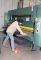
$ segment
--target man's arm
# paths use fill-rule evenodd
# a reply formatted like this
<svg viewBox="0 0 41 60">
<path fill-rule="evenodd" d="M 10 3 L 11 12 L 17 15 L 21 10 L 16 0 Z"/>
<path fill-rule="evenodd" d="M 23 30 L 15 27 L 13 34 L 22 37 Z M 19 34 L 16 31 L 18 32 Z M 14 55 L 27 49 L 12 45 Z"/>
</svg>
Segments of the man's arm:
<svg viewBox="0 0 41 60">
<path fill-rule="evenodd" d="M 27 34 L 23 32 L 18 24 L 18 22 L 16 22 L 16 27 L 18 31 L 19 31 L 21 35 L 27 36 Z"/>
<path fill-rule="evenodd" d="M 17 21 L 16 26 L 17 29 L 20 33 L 21 34 L 23 35 L 24 34 L 19 25 L 18 26 L 18 22 Z"/>
</svg>

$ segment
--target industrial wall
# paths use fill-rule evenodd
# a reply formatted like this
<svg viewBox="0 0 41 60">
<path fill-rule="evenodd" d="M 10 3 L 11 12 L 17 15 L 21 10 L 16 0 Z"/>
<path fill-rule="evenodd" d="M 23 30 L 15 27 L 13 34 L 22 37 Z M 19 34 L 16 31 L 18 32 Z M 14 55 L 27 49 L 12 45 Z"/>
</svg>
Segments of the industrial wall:
<svg viewBox="0 0 41 60">
<path fill-rule="evenodd" d="M 7 14 L 8 10 L 16 9 L 17 8 L 17 4 L 18 0 L 0 0 L 0 31 L 4 29 L 1 28 L 4 26 L 4 13 L 6 12 Z"/>
</svg>

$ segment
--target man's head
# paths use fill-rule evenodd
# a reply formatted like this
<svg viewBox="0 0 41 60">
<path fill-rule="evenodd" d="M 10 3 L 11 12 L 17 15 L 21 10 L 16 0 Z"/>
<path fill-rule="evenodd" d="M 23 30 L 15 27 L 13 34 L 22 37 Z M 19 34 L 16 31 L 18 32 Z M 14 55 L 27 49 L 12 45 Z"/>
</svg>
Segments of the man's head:
<svg viewBox="0 0 41 60">
<path fill-rule="evenodd" d="M 15 21 L 17 21 L 17 17 L 15 17 Z"/>
<path fill-rule="evenodd" d="M 20 18 L 17 18 L 16 16 L 15 21 L 17 21 L 21 23 L 24 21 Z"/>
</svg>

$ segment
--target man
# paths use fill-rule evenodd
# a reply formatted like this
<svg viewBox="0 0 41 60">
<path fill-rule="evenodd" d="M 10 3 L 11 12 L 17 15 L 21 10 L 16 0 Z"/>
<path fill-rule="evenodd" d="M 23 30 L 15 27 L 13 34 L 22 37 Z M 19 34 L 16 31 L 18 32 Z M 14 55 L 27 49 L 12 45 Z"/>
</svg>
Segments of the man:
<svg viewBox="0 0 41 60">
<path fill-rule="evenodd" d="M 11 42 L 11 45 L 12 51 L 15 51 L 14 41 L 14 37 L 13 34 L 16 33 L 14 32 L 18 30 L 19 31 L 21 35 L 27 35 L 21 31 L 23 30 L 21 30 L 19 24 L 18 26 L 18 21 L 14 21 L 7 29 L 6 32 L 7 34 L 5 39 L 3 43 L 4 47 L 6 43 L 9 38 L 10 38 Z"/>
</svg>

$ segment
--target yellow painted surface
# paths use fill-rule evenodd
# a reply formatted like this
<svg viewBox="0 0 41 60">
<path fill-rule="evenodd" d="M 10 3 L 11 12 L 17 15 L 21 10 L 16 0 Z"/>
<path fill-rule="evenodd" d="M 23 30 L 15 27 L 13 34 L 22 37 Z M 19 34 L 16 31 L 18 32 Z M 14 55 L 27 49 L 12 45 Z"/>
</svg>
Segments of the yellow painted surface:
<svg viewBox="0 0 41 60">
<path fill-rule="evenodd" d="M 21 29 L 23 29 L 27 30 L 31 32 L 33 32 L 34 29 L 30 27 L 24 26 L 20 26 Z"/>
</svg>

